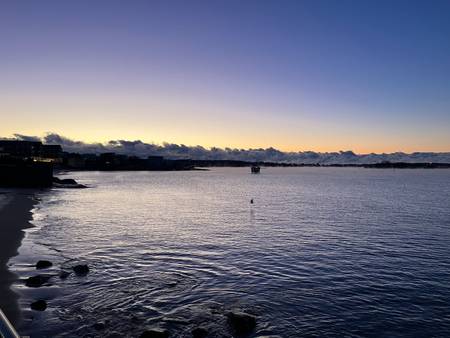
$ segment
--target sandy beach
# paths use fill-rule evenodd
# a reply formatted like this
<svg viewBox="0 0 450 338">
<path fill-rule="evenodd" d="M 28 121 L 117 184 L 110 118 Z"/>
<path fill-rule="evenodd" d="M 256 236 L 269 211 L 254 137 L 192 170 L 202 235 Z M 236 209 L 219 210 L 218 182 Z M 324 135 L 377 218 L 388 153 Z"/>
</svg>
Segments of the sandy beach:
<svg viewBox="0 0 450 338">
<path fill-rule="evenodd" d="M 33 194 L 25 190 L 20 190 L 13 192 L 9 192 L 1 195 L 0 204 L 0 296 L 0 307 L 12 323 L 16 326 L 20 318 L 20 313 L 17 301 L 19 296 L 11 290 L 11 284 L 18 278 L 15 274 L 9 271 L 7 266 L 9 259 L 17 254 L 22 240 L 24 236 L 24 229 L 28 228 L 32 226 L 30 222 L 32 216 L 31 211 L 36 202 L 33 198 Z"/>
</svg>

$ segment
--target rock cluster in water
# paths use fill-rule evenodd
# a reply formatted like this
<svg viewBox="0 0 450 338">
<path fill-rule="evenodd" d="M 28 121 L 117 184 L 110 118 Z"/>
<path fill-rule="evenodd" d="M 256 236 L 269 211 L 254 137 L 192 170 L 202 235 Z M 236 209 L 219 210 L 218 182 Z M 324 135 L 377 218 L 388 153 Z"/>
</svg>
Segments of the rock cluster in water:
<svg viewBox="0 0 450 338">
<path fill-rule="evenodd" d="M 28 277 L 25 281 L 25 285 L 28 287 L 37 288 L 42 286 L 49 281 L 52 276 L 48 275 L 39 274 L 34 276 Z M 47 307 L 47 302 L 41 299 L 34 302 L 30 304 L 30 309 L 37 311 L 45 311 Z M 80 264 L 73 267 L 75 274 L 79 276 L 84 276 L 89 273 L 89 269 L 88 265 L 84 264 Z M 53 263 L 47 260 L 40 260 L 36 263 L 35 267 L 40 270 L 49 268 L 53 266 Z M 106 326 L 104 322 L 99 322 L 93 325 L 96 330 L 103 330 Z M 59 274 L 60 279 L 66 279 L 70 274 L 70 272 L 62 270 Z"/>
<path fill-rule="evenodd" d="M 250 314 L 240 311 L 231 311 L 226 314 L 227 323 L 231 334 L 235 337 L 247 337 L 252 334 L 256 327 L 256 317 Z M 166 329 L 158 328 L 150 328 L 141 333 L 140 338 L 169 338 L 169 333 Z M 48 282 L 48 280 L 53 276 L 40 274 L 28 278 L 25 282 L 25 285 L 29 287 L 39 287 Z M 73 272 L 78 276 L 86 276 L 90 271 L 88 264 L 79 264 L 72 267 Z M 208 337 L 209 331 L 203 327 L 197 327 L 191 330 L 192 338 L 204 338 Z M 47 307 L 47 304 L 45 300 L 38 300 L 30 304 L 31 309 L 37 311 L 45 311 Z M 41 260 L 36 263 L 36 269 L 45 269 L 53 266 L 52 262 L 44 260 Z M 97 331 L 104 331 L 107 327 L 107 323 L 103 321 L 98 321 L 91 326 Z M 62 269 L 59 274 L 59 279 L 65 279 L 72 273 Z M 121 335 L 113 331 L 105 336 L 112 338 L 120 337 Z M 137 322 L 137 320 L 132 321 Z"/>
</svg>

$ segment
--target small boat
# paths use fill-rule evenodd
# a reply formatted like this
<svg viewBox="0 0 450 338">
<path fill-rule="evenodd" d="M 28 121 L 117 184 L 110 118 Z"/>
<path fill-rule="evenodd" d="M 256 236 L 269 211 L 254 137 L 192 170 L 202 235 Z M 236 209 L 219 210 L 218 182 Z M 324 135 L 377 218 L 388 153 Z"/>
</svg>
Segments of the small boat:
<svg viewBox="0 0 450 338">
<path fill-rule="evenodd" d="M 251 173 L 254 174 L 259 174 L 260 172 L 260 167 L 255 165 L 254 164 L 251 168 Z"/>
</svg>

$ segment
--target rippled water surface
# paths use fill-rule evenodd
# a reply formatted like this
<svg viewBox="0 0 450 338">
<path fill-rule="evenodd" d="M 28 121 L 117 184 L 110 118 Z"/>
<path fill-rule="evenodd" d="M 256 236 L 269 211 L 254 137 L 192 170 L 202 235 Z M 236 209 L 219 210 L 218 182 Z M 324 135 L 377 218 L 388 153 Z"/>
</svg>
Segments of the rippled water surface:
<svg viewBox="0 0 450 338">
<path fill-rule="evenodd" d="M 113 331 L 124 337 L 137 337 L 146 327 L 166 327 L 173 337 L 190 337 L 193 327 L 207 327 L 211 337 L 231 337 L 225 315 L 229 310 L 239 309 L 257 316 L 257 327 L 252 337 L 450 337 L 450 170 L 381 170 L 341 168 L 263 168 L 261 175 L 250 175 L 248 168 L 225 168 L 208 171 L 177 172 L 75 172 L 68 175 L 93 188 L 80 190 L 51 190 L 38 195 L 41 201 L 34 212 L 34 228 L 29 230 L 18 257 L 12 261 L 14 269 L 24 278 L 38 273 L 30 266 L 38 259 L 50 259 L 55 267 L 45 272 L 55 274 L 80 262 L 88 263 L 92 271 L 85 277 L 70 276 L 65 281 L 53 276 L 49 285 L 36 289 L 27 288 L 20 282 L 14 287 L 20 294 L 24 317 L 21 333 L 37 337 L 105 337 Z M 47 299 L 49 308 L 41 313 L 29 310 L 30 302 L 39 298 Z M 96 331 L 92 325 L 99 321 L 106 322 L 106 330 Z"/>
</svg>

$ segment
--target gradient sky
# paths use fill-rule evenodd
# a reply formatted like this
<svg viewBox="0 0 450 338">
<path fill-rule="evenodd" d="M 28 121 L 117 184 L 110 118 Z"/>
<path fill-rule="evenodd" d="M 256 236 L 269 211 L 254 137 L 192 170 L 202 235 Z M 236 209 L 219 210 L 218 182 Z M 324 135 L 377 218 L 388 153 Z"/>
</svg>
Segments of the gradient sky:
<svg viewBox="0 0 450 338">
<path fill-rule="evenodd" d="M 360 153 L 375 152 L 450 151 L 450 1 L 355 0 L 305 1 L 94 1 L 12 1 L 0 1 L 0 136 L 10 136 L 15 133 L 38 135 L 53 131 L 78 140 L 103 142 L 112 139 L 126 139 L 160 143 L 164 141 L 192 145 L 248 148 L 272 146 L 282 150 L 307 150 L 324 151 L 353 150 Z"/>
</svg>

